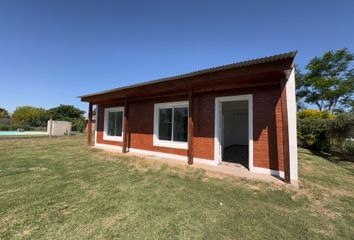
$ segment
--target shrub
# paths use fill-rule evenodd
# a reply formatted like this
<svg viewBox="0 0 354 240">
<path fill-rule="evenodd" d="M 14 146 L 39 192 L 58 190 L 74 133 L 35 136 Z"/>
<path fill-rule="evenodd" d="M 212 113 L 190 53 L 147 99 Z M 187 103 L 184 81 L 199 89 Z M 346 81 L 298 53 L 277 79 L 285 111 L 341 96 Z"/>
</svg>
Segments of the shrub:
<svg viewBox="0 0 354 240">
<path fill-rule="evenodd" d="M 354 113 L 342 113 L 335 116 L 326 112 L 322 112 L 315 110 L 305 110 L 298 113 L 298 143 L 301 147 L 330 152 L 331 151 L 337 151 L 350 154 L 354 152 L 354 142 L 351 140 L 354 136 Z"/>
<path fill-rule="evenodd" d="M 330 147 L 330 144 L 328 132 L 328 127 L 330 123 L 330 119 L 310 118 L 303 119 L 298 119 L 298 142 L 299 146 L 306 148 L 321 150 L 328 151 Z"/>
<path fill-rule="evenodd" d="M 85 128 L 86 124 L 85 120 L 83 118 L 79 118 L 77 119 L 76 119 L 73 121 L 72 128 L 73 131 L 78 131 L 83 132 Z"/>
<path fill-rule="evenodd" d="M 307 118 L 314 119 L 334 119 L 335 117 L 336 116 L 327 111 L 322 111 L 310 109 L 305 109 L 305 110 L 298 112 L 297 117 L 298 115 L 298 119 L 303 119 Z"/>
<path fill-rule="evenodd" d="M 337 150 L 347 152 L 345 151 L 349 150 L 349 153 L 353 147 L 351 146 L 352 142 L 351 140 L 354 136 L 354 113 L 343 113 L 339 115 L 338 116 L 338 117 L 332 121 L 329 127 L 329 135 L 331 139 L 331 143 L 333 149 L 334 148 Z"/>
<path fill-rule="evenodd" d="M 298 112 L 297 116 L 298 120 L 298 142 L 301 147 L 314 149 L 328 151 L 330 148 L 329 127 L 331 120 L 335 119 L 335 116 L 326 111 L 322 111 L 307 109 L 302 111 Z"/>
<path fill-rule="evenodd" d="M 342 145 L 342 152 L 350 155 L 354 155 L 354 139 L 347 139 L 347 141 L 346 139 Z"/>
<path fill-rule="evenodd" d="M 0 125 L 10 125 L 11 123 L 11 119 L 9 118 L 0 118 Z"/>
<path fill-rule="evenodd" d="M 16 124 L 22 126 L 27 126 L 36 127 L 45 126 L 48 119 L 48 117 L 47 113 L 45 109 L 28 106 L 24 106 L 20 107 L 17 107 L 12 116 L 14 124 Z"/>
<path fill-rule="evenodd" d="M 21 131 L 39 130 L 41 130 L 44 128 L 38 129 L 37 129 L 33 127 L 26 125 L 9 124 L 0 124 L 0 131 L 17 131 L 19 129 Z"/>
<path fill-rule="evenodd" d="M 0 131 L 9 131 L 10 129 L 10 125 L 0 124 Z"/>
<path fill-rule="evenodd" d="M 318 150 L 329 151 L 330 149 L 330 137 L 328 129 L 332 122 L 336 117 L 332 114 L 327 111 L 321 111 L 310 109 L 306 109 L 297 113 L 298 131 L 298 142 L 301 147 L 314 149 Z"/>
</svg>

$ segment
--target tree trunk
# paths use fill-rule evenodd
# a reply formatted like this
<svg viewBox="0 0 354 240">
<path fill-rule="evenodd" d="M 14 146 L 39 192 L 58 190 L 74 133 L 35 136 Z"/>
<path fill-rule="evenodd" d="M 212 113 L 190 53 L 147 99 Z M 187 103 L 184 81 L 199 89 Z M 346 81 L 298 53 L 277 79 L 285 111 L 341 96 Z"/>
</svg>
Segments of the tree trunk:
<svg viewBox="0 0 354 240">
<path fill-rule="evenodd" d="M 322 111 L 322 105 L 318 102 L 316 102 L 316 104 L 318 107 L 319 111 Z"/>
</svg>

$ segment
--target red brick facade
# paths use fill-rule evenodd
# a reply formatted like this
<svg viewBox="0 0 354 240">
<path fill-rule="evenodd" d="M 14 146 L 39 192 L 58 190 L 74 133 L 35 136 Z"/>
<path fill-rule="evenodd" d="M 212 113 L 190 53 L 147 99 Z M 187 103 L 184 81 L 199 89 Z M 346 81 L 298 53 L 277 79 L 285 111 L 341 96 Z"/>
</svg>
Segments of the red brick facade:
<svg viewBox="0 0 354 240">
<path fill-rule="evenodd" d="M 271 85 L 248 89 L 237 89 L 210 93 L 196 94 L 194 97 L 194 157 L 203 159 L 214 160 L 214 144 L 215 98 L 222 96 L 230 96 L 248 94 L 253 94 L 253 142 L 254 166 L 284 171 L 284 167 L 283 158 L 282 121 L 280 99 L 280 85 Z M 129 111 L 128 118 L 129 122 L 128 147 L 129 148 L 160 152 L 187 156 L 187 150 L 163 147 L 153 146 L 154 106 L 157 103 L 188 100 L 188 96 L 179 97 L 157 98 L 151 100 L 129 102 Z M 118 102 L 107 105 L 103 104 L 99 104 L 98 118 L 97 123 L 97 143 L 104 144 L 109 144 L 117 146 L 122 146 L 122 142 L 103 141 L 104 107 L 124 106 L 124 102 Z"/>
<path fill-rule="evenodd" d="M 221 66 L 143 83 L 109 90 L 92 94 L 81 96 L 81 100 L 89 103 L 89 111 L 92 112 L 92 105 L 98 105 L 98 115 L 96 120 L 97 130 L 96 144 L 105 144 L 123 147 L 122 152 L 127 149 L 136 150 L 143 150 L 171 154 L 188 157 L 188 163 L 192 164 L 194 159 L 203 159 L 211 163 L 214 158 L 215 118 L 215 100 L 219 97 L 245 95 L 252 95 L 253 109 L 249 109 L 252 113 L 253 121 L 252 125 L 253 133 L 253 171 L 273 173 L 266 169 L 278 170 L 278 176 L 281 172 L 286 182 L 290 182 L 290 169 L 293 169 L 293 179 L 297 179 L 296 132 L 295 76 L 289 79 L 294 70 L 294 58 L 297 52 L 290 52 L 284 54 Z M 186 101 L 190 104 L 188 122 L 188 139 L 192 141 L 193 145 L 188 144 L 190 150 L 156 146 L 154 146 L 154 103 L 167 103 L 176 101 Z M 103 140 L 105 108 L 110 107 L 125 107 L 127 115 L 123 120 L 127 130 L 122 142 Z M 91 144 L 91 132 L 88 131 L 88 144 Z M 287 99 L 287 89 L 288 85 L 291 98 Z M 291 141 L 289 141 L 289 130 L 291 134 Z M 91 126 L 91 116 L 88 124 Z M 290 120 L 288 115 L 291 111 Z M 289 124 L 291 119 L 291 130 Z"/>
</svg>

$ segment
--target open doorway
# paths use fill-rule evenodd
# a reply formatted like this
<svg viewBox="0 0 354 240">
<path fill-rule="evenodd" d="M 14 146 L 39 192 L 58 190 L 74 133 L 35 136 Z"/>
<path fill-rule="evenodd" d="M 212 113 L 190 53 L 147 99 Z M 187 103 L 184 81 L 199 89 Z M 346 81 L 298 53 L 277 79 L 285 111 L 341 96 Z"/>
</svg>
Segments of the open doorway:
<svg viewBox="0 0 354 240">
<path fill-rule="evenodd" d="M 237 96 L 229 96 L 216 98 L 215 104 L 215 134 L 216 138 L 215 145 L 215 160 L 217 164 L 224 163 L 232 163 L 246 168 L 252 171 L 253 167 L 253 132 L 252 95 L 241 95 Z"/>
<path fill-rule="evenodd" d="M 248 168 L 248 146 L 249 142 L 248 129 L 248 103 L 247 99 L 242 101 L 236 101 L 226 102 L 222 103 L 222 112 L 223 116 L 222 123 L 223 127 L 222 128 L 223 133 L 222 134 L 223 138 L 222 143 L 222 161 L 224 162 L 240 164 L 246 168 Z"/>
</svg>

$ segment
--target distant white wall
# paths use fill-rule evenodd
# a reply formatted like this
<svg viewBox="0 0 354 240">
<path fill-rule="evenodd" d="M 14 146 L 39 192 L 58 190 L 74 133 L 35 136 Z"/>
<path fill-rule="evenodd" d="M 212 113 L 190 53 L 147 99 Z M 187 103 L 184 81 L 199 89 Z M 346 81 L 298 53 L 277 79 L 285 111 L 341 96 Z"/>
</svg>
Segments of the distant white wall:
<svg viewBox="0 0 354 240">
<path fill-rule="evenodd" d="M 234 109 L 231 107 L 226 107 L 223 109 L 224 119 L 224 147 L 227 147 L 235 144 L 240 145 L 248 145 L 248 113 L 246 108 L 246 110 L 242 109 Z"/>
<path fill-rule="evenodd" d="M 51 136 L 57 136 L 70 135 L 71 133 L 72 123 L 67 121 L 61 121 L 49 120 L 47 123 L 47 131 L 48 135 L 50 135 L 50 131 L 52 132 Z"/>
</svg>

